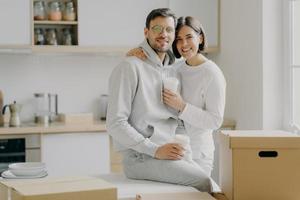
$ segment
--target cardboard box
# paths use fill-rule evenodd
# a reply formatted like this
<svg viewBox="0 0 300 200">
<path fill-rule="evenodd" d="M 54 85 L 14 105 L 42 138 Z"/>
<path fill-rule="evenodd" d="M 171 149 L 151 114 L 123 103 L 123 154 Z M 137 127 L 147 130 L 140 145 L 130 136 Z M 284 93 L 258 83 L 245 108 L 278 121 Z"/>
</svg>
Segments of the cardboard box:
<svg viewBox="0 0 300 200">
<path fill-rule="evenodd" d="M 177 193 L 165 193 L 147 194 L 141 194 L 137 195 L 136 200 L 216 200 L 211 195 L 205 192 L 179 192 Z"/>
<path fill-rule="evenodd" d="M 220 185 L 222 190 L 229 200 L 293 200 L 300 199 L 300 136 L 295 134 L 283 131 L 260 131 L 221 131 L 219 136 L 220 148 Z"/>
<path fill-rule="evenodd" d="M 21 180 L 4 180 L 0 181 L 0 199 L 3 200 L 69 200 L 117 200 L 117 189 L 112 185 L 98 178 L 84 177 L 71 177 L 67 178 L 47 178 L 43 179 Z"/>
</svg>

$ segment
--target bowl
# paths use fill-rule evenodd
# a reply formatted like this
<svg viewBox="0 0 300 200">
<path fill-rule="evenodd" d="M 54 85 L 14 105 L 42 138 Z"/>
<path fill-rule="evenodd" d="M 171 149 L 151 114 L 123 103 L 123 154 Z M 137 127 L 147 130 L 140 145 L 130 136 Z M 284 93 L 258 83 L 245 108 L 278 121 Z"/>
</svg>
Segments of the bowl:
<svg viewBox="0 0 300 200">
<path fill-rule="evenodd" d="M 23 163 L 14 163 L 9 165 L 9 171 L 15 175 L 18 176 L 35 176 L 40 174 L 45 171 L 45 164 L 40 162 L 25 162 Z"/>
</svg>

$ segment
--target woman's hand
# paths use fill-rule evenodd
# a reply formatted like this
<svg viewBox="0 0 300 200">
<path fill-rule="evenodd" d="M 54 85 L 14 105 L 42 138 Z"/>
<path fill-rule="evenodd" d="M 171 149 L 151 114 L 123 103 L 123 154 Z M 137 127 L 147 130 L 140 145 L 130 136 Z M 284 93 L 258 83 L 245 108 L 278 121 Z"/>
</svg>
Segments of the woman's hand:
<svg viewBox="0 0 300 200">
<path fill-rule="evenodd" d="M 178 111 L 178 112 L 182 112 L 184 109 L 186 105 L 186 104 L 182 98 L 179 94 L 174 93 L 167 89 L 164 89 L 163 92 L 163 99 L 164 103 L 171 107 L 172 108 Z"/>
<path fill-rule="evenodd" d="M 145 59 L 146 61 L 147 57 L 143 50 L 141 49 L 143 48 L 135 48 L 130 50 L 126 53 L 126 55 L 127 57 L 132 56 L 134 56 L 144 61 Z"/>
<path fill-rule="evenodd" d="M 182 159 L 182 158 L 184 154 L 184 149 L 180 144 L 176 143 L 167 143 L 167 144 L 160 146 L 155 153 L 155 157 L 156 159 L 167 160 L 178 160 Z"/>
</svg>

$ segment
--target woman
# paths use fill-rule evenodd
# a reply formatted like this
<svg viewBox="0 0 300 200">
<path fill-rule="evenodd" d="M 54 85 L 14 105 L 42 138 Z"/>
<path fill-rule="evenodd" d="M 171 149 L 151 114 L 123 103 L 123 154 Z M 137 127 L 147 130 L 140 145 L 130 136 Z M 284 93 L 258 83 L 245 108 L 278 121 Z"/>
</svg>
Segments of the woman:
<svg viewBox="0 0 300 200">
<path fill-rule="evenodd" d="M 218 129 L 222 125 L 225 103 L 225 94 L 226 82 L 222 72 L 214 62 L 206 58 L 202 53 L 205 49 L 206 45 L 206 37 L 203 29 L 199 21 L 192 17 L 179 17 L 175 34 L 176 38 L 172 46 L 174 55 L 178 58 L 182 57 L 185 59 L 178 62 L 175 66 L 181 83 L 181 95 L 170 91 L 164 88 L 163 97 L 164 103 L 170 107 L 178 111 L 178 118 L 183 121 L 183 125 L 177 129 L 177 133 L 186 134 L 190 137 L 193 160 L 210 176 L 213 168 L 214 152 L 214 143 L 212 134 L 214 130 Z M 142 59 L 146 56 L 141 54 L 141 50 L 129 53 L 129 55 L 134 55 Z"/>
</svg>

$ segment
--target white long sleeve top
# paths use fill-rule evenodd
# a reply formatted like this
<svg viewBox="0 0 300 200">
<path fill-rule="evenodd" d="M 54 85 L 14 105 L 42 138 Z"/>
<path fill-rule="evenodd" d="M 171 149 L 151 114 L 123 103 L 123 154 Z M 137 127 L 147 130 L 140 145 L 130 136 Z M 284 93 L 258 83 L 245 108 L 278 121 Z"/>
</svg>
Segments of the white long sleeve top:
<svg viewBox="0 0 300 200">
<path fill-rule="evenodd" d="M 130 149 L 147 154 L 154 157 L 156 151 L 159 146 L 169 141 L 174 137 L 177 124 L 177 113 L 168 108 L 161 100 L 162 84 L 163 78 L 177 75 L 175 71 L 169 64 L 169 57 L 167 56 L 163 65 L 157 55 L 145 40 L 141 46 L 146 53 L 148 58 L 145 62 L 135 57 L 128 57 L 115 68 L 112 73 L 109 80 L 109 95 L 107 117 L 107 126 L 108 132 L 113 138 L 115 148 L 119 151 Z"/>
<path fill-rule="evenodd" d="M 226 82 L 222 72 L 214 62 L 209 60 L 198 66 L 190 66 L 183 62 L 179 63 L 180 67 L 178 67 L 178 73 L 181 80 L 181 93 L 183 98 L 187 103 L 185 109 L 179 114 L 178 118 L 184 121 L 185 130 L 191 139 L 191 146 L 193 154 L 193 158 L 198 159 L 203 158 L 203 156 L 213 158 L 214 146 L 212 132 L 221 126 L 223 119 L 225 104 L 225 96 Z"/>
</svg>

